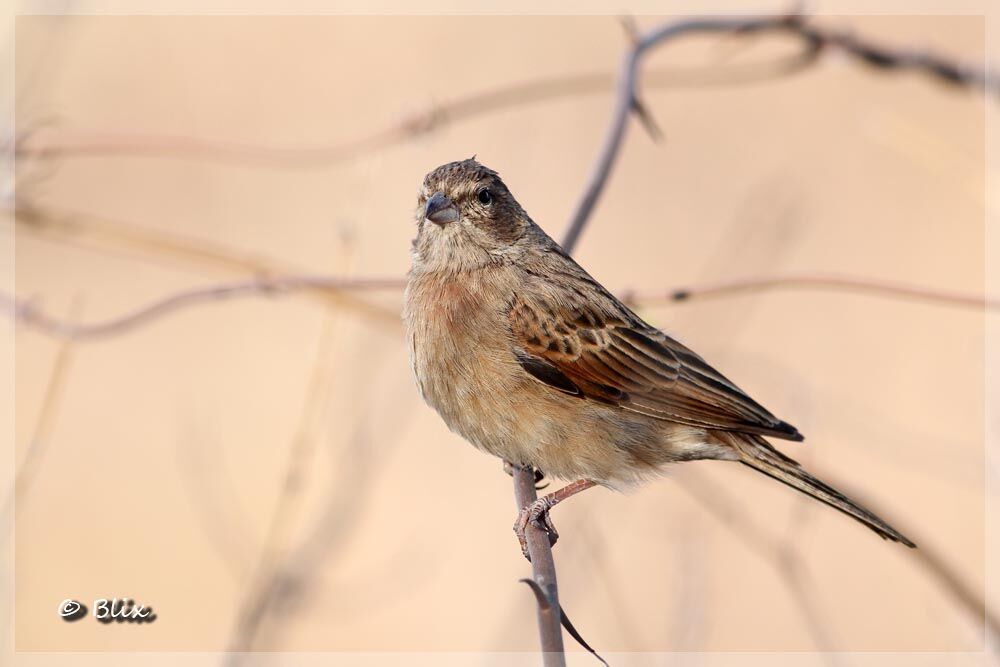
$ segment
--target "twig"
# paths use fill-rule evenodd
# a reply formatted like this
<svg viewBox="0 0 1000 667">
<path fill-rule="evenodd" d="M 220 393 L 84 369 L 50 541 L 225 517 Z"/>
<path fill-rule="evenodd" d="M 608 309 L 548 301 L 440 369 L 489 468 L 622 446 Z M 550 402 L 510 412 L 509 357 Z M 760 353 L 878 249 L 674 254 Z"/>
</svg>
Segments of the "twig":
<svg viewBox="0 0 1000 667">
<path fill-rule="evenodd" d="M 555 565 L 547 533 L 529 521 L 525 531 L 533 574 L 533 581 L 543 593 L 548 606 L 539 603 L 537 613 L 544 667 L 565 667 L 565 659 L 561 628 L 561 611 L 559 601 Z M 515 499 L 518 510 L 526 507 L 537 499 L 534 470 L 530 467 L 522 467 L 514 462 L 512 466 L 513 474 Z"/>
<path fill-rule="evenodd" d="M 328 403 L 330 371 L 328 358 L 333 347 L 333 335 L 336 318 L 332 309 L 327 316 L 316 353 L 301 414 L 288 452 L 283 481 L 263 542 L 259 561 L 250 586 L 245 596 L 230 640 L 228 664 L 234 666 L 240 664 L 244 652 L 252 650 L 258 631 L 278 592 L 280 563 L 290 539 L 289 531 L 297 519 L 307 475 L 311 467 L 317 438 L 314 427 L 320 412 Z"/>
<path fill-rule="evenodd" d="M 646 34 L 632 34 L 632 45 L 625 57 L 618 80 L 616 104 L 604 143 L 591 175 L 573 215 L 562 244 L 566 252 L 571 252 L 591 215 L 598 199 L 602 193 L 623 143 L 629 117 L 633 112 L 641 114 L 644 108 L 637 91 L 638 70 L 641 59 L 651 48 L 674 37 L 694 32 L 710 32 L 747 33 L 767 28 L 784 27 L 788 22 L 788 17 L 766 17 L 753 19 L 736 19 L 724 18 L 692 19 L 669 23 Z"/>
<path fill-rule="evenodd" d="M 42 208 L 19 194 L 17 202 L 15 220 L 19 227 L 36 234 L 55 235 L 60 241 L 71 242 L 81 239 L 95 239 L 102 245 L 120 246 L 152 256 L 158 259 L 167 258 L 191 262 L 203 267 L 258 276 L 298 275 L 298 267 L 247 253 L 225 246 L 176 234 L 150 230 L 138 225 L 91 218 L 78 212 L 54 211 L 47 207 Z M 399 316 L 381 306 L 361 299 L 344 290 L 330 289 L 311 292 L 323 302 L 354 310 L 383 323 L 398 326 Z"/>
<path fill-rule="evenodd" d="M 196 264 L 215 270 L 247 272 L 257 274 L 290 273 L 293 268 L 230 247 L 172 232 L 153 230 L 144 225 L 98 217 L 78 211 L 58 209 L 34 201 L 25 191 L 29 189 L 19 182 L 14 211 L 14 220 L 19 232 L 31 233 L 47 238 L 54 236 L 58 239 L 87 239 L 96 240 L 102 249 L 122 247 L 158 258 L 168 258 Z"/>
<path fill-rule="evenodd" d="M 291 615 L 315 589 L 314 582 L 323 565 L 323 559 L 339 544 L 343 544 L 360 523 L 366 496 L 373 488 L 378 467 L 372 464 L 377 460 L 367 434 L 366 415 L 360 415 L 354 434 L 344 440 L 332 462 L 334 478 L 323 485 L 328 492 L 323 513 L 310 532 L 293 549 L 290 528 L 298 522 L 307 483 L 312 473 L 316 445 L 328 420 L 322 417 L 329 409 L 335 375 L 331 373 L 337 310 L 330 308 L 318 346 L 301 418 L 289 452 L 284 481 L 262 547 L 253 587 L 249 591 L 230 640 L 231 652 L 227 659 L 230 665 L 240 664 L 246 651 L 267 646 L 287 623 Z M 352 276 L 357 250 L 347 237 L 342 237 L 342 256 L 337 260 Z M 395 424 L 403 423 L 402 415 L 397 410 Z M 357 381 L 351 383 L 354 391 L 362 389 Z M 360 353 L 358 346 L 347 346 Z M 328 438 L 332 446 L 334 438 Z"/>
<path fill-rule="evenodd" d="M 613 76 L 603 72 L 590 72 L 567 76 L 542 78 L 478 92 L 414 113 L 399 122 L 360 138 L 324 146 L 272 147 L 182 136 L 104 132 L 82 133 L 75 141 L 64 137 L 46 140 L 31 130 L 19 134 L 14 144 L 17 158 L 51 159 L 108 155 L 169 155 L 220 161 L 236 161 L 281 167 L 323 167 L 399 144 L 452 123 L 518 105 L 601 92 L 612 86 Z M 933 53 L 893 49 L 846 32 L 823 29 L 806 23 L 803 17 L 794 15 L 759 19 L 710 19 L 683 22 L 664 27 L 675 34 L 729 31 L 738 36 L 766 30 L 786 33 L 804 40 L 804 49 L 787 58 L 719 71 L 668 69 L 651 70 L 645 78 L 647 88 L 748 83 L 798 72 L 813 64 L 823 49 L 838 48 L 866 66 L 876 69 L 919 72 L 948 84 L 998 92 L 1000 85 L 982 70 Z M 654 41 L 647 38 L 636 37 L 636 45 Z"/>
<path fill-rule="evenodd" d="M 825 629 L 828 624 L 823 618 L 808 585 L 810 577 L 807 565 L 793 543 L 771 536 L 757 526 L 753 519 L 744 512 L 740 503 L 734 501 L 724 489 L 704 479 L 690 475 L 677 478 L 678 485 L 696 499 L 700 505 L 721 522 L 749 547 L 760 554 L 776 571 L 802 612 L 805 623 L 818 649 L 824 652 L 835 650 L 830 641 Z"/>
<path fill-rule="evenodd" d="M 553 607 L 538 583 L 532 579 L 525 578 L 518 580 L 529 586 L 535 596 L 540 615 L 546 615 L 546 617 L 552 613 Z M 578 632 L 563 610 L 560 608 L 561 620 L 561 624 L 573 638 L 591 654 L 607 667 L 608 663 L 590 646 Z"/>
<path fill-rule="evenodd" d="M 824 273 L 799 273 L 724 281 L 660 292 L 629 290 L 619 293 L 622 300 L 629 304 L 652 304 L 658 302 L 676 302 L 718 296 L 727 296 L 747 292 L 754 293 L 778 288 L 842 290 L 856 291 L 890 297 L 901 297 L 940 305 L 1000 311 L 1000 299 L 954 291 L 914 286 L 902 283 Z"/>
<path fill-rule="evenodd" d="M 699 500 L 700 504 L 776 568 L 800 604 L 808 599 L 807 589 L 803 587 L 805 572 L 805 564 L 793 546 L 766 535 L 741 509 L 741 504 L 735 501 L 718 485 L 711 485 L 702 477 L 689 476 L 677 479 L 680 487 Z M 913 559 L 945 590 L 949 592 L 974 622 L 985 623 L 986 629 L 995 636 L 1000 637 L 1000 617 L 987 606 L 982 594 L 968 585 L 954 568 L 948 564 L 942 555 L 929 545 L 929 540 L 919 538 L 919 532 L 905 526 L 901 521 L 879 508 L 880 516 L 890 516 L 893 525 L 902 526 L 908 535 L 915 535 L 921 545 L 919 549 L 905 551 L 906 555 Z M 813 604 L 813 612 L 806 615 L 810 623 L 819 623 Z M 869 499 L 863 499 L 865 506 L 870 507 L 874 505 Z M 858 493 L 852 492 L 851 496 L 860 497 Z"/>
<path fill-rule="evenodd" d="M 281 276 L 265 276 L 181 291 L 156 300 L 137 309 L 101 322 L 85 324 L 48 315 L 29 300 L 0 292 L 0 308 L 17 321 L 53 337 L 83 341 L 100 340 L 123 334 L 185 308 L 211 302 L 248 297 L 277 297 L 305 291 L 321 291 L 339 293 L 354 291 L 399 291 L 405 286 L 405 279 L 389 277 L 351 278 L 334 276 L 301 274 Z M 705 297 L 722 297 L 782 288 L 849 290 L 895 298 L 901 297 L 939 305 L 1000 311 L 1000 299 L 972 294 L 834 274 L 808 274 L 804 273 L 735 280 L 660 291 L 629 289 L 618 292 L 623 302 L 634 307 L 669 302 L 685 302 Z M 377 315 L 382 318 L 384 313 L 378 308 Z"/>
<path fill-rule="evenodd" d="M 393 146 L 434 131 L 446 125 L 520 105 L 604 92 L 613 86 L 615 76 L 607 72 L 588 72 L 567 76 L 540 78 L 482 91 L 411 114 L 399 122 L 356 139 L 321 146 L 273 147 L 175 135 L 127 134 L 112 132 L 83 132 L 77 136 L 46 138 L 41 131 L 28 130 L 19 135 L 15 144 L 17 158 L 44 160 L 101 156 L 158 155 L 225 162 L 237 162 L 279 167 L 325 167 Z M 750 83 L 795 73 L 811 63 L 814 55 L 806 51 L 770 62 L 730 67 L 723 71 L 660 68 L 650 72 L 647 84 L 650 88 Z"/>
<path fill-rule="evenodd" d="M 845 52 L 864 65 L 881 70 L 914 71 L 922 73 L 939 82 L 981 89 L 985 92 L 1000 93 L 1000 79 L 992 78 L 983 71 L 932 53 L 897 50 L 868 41 L 849 33 L 827 30 L 807 24 L 803 16 L 792 15 L 751 18 L 709 18 L 684 20 L 664 25 L 645 34 L 633 36 L 633 45 L 626 55 L 619 80 L 615 111 L 600 154 L 570 223 L 563 245 L 568 252 L 574 247 L 607 181 L 624 139 L 629 115 L 634 112 L 645 113 L 638 91 L 638 69 L 643 56 L 652 48 L 678 36 L 693 33 L 729 33 L 735 35 L 758 34 L 764 32 L 783 32 L 795 34 L 806 40 L 807 47 L 802 62 L 809 62 L 824 49 L 835 49 Z"/>
<path fill-rule="evenodd" d="M 4 503 L 2 516 L 9 516 L 13 519 L 18 506 L 25 498 L 44 458 L 58 412 L 74 350 L 74 341 L 68 338 L 60 345 L 55 357 L 42 400 L 41 408 L 23 458 L 14 475 L 13 486 L 9 491 Z M 76 318 L 80 309 L 78 299 L 70 308 L 70 321 Z"/>
<path fill-rule="evenodd" d="M 241 612 L 246 620 L 234 628 L 230 646 L 259 651 L 274 650 L 282 631 L 288 627 L 294 615 L 320 593 L 323 587 L 322 576 L 338 558 L 345 554 L 348 543 L 363 525 L 369 496 L 377 490 L 379 477 L 384 472 L 386 456 L 405 441 L 399 433 L 406 425 L 406 411 L 416 403 L 400 399 L 412 390 L 408 383 L 399 383 L 399 396 L 387 396 L 380 402 L 397 407 L 389 427 L 392 433 L 376 442 L 371 438 L 372 416 L 382 413 L 373 405 L 357 418 L 350 435 L 339 428 L 323 437 L 330 449 L 328 466 L 332 478 L 321 481 L 327 495 L 319 514 L 294 544 L 289 540 L 276 540 L 275 544 L 290 542 L 258 579 L 258 594 L 245 597 L 247 605 Z M 401 594 L 400 588 L 387 573 L 396 571 L 382 564 L 375 581 L 360 586 L 354 577 L 350 589 L 338 584 L 332 593 L 339 599 L 352 599 L 351 613 L 357 613 L 359 606 L 374 608 Z M 324 366 L 327 372 L 316 366 L 316 379 L 328 382 L 336 378 L 328 372 L 337 360 L 331 359 Z M 227 664 L 236 665 L 247 657 L 245 653 L 227 655 Z M 415 566 L 415 552 L 404 547 L 408 567 Z M 319 440 L 326 419 L 320 419 L 314 439 Z M 328 404 L 330 396 L 328 387 L 317 401 Z M 282 492 L 283 496 L 299 493 L 294 484 Z M 352 380 L 352 391 L 363 391 L 364 387 Z M 300 453 L 298 467 L 300 472 L 306 472 Z M 288 510 L 283 510 L 285 520 L 289 520 Z M 300 477 L 300 473 L 293 473 L 292 478 Z M 377 377 L 374 371 L 367 378 Z M 370 343 L 361 341 L 362 348 Z"/>
<path fill-rule="evenodd" d="M 974 623 L 982 623 L 995 640 L 1000 640 L 1000 616 L 997 609 L 988 605 L 981 591 L 977 590 L 964 581 L 957 570 L 946 561 L 944 556 L 924 540 L 920 542 L 921 548 L 911 552 L 911 556 L 935 579 L 942 588 L 951 594 L 960 607 L 964 608 Z M 910 529 L 908 535 L 918 534 Z"/>
<path fill-rule="evenodd" d="M 95 324 L 80 324 L 51 317 L 37 308 L 29 300 L 19 300 L 0 292 L 0 306 L 14 315 L 15 319 L 54 337 L 84 341 L 99 340 L 121 334 L 178 310 L 191 306 L 249 296 L 271 296 L 306 290 L 398 290 L 403 286 L 399 279 L 387 278 L 352 279 L 323 276 L 300 275 L 284 277 L 262 277 L 217 285 L 180 291 L 119 317 Z"/>
</svg>

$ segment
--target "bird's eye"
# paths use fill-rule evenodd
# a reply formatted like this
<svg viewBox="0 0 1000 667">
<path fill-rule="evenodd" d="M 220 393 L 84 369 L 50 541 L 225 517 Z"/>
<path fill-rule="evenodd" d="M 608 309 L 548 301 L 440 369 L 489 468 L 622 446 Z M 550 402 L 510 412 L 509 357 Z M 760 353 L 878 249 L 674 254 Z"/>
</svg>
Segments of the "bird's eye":
<svg viewBox="0 0 1000 667">
<path fill-rule="evenodd" d="M 493 199 L 491 192 L 485 188 L 478 191 L 477 195 L 478 201 L 484 205 L 488 206 L 492 203 Z"/>
</svg>

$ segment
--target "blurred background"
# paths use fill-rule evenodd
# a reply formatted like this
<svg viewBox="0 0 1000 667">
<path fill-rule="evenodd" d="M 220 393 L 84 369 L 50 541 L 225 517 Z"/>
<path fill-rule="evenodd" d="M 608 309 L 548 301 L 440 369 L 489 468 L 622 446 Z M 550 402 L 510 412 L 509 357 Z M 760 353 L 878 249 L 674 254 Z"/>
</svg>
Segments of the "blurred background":
<svg viewBox="0 0 1000 667">
<path fill-rule="evenodd" d="M 15 294 L 30 310 L 71 324 L 108 322 L 171 297 L 220 286 L 251 285 L 75 340 L 28 317 L 16 328 L 14 458 L 16 469 L 14 640 L 17 651 L 532 651 L 538 646 L 533 596 L 518 579 L 530 574 L 510 529 L 515 513 L 511 481 L 497 461 L 464 444 L 420 399 L 410 376 L 399 318 L 417 190 L 427 170 L 472 155 L 499 172 L 534 220 L 560 238 L 601 145 L 613 104 L 613 81 L 628 40 L 617 17 L 325 17 L 20 16 L 16 23 L 17 211 L 7 210 L 6 234 L 15 234 Z M 642 97 L 664 138 L 657 142 L 634 120 L 604 195 L 575 253 L 582 265 L 612 290 L 637 293 L 639 314 L 680 339 L 808 437 L 781 449 L 884 515 L 923 548 L 916 553 L 886 542 L 841 515 L 744 468 L 713 462 L 687 464 L 627 496 L 600 489 L 575 497 L 552 513 L 562 538 L 555 549 L 562 603 L 582 634 L 600 652 L 940 652 L 938 665 L 985 647 L 984 325 L 983 308 L 816 286 L 744 291 L 671 303 L 671 290 L 771 276 L 833 274 L 982 296 L 985 276 L 986 102 L 981 93 L 916 74 L 878 71 L 834 50 L 796 74 L 761 77 L 759 66 L 796 53 L 794 38 L 687 36 L 648 57 Z M 981 66 L 986 50 L 983 16 L 818 16 L 814 25 L 851 32 L 892 48 L 928 50 Z M 66 623 L 56 614 L 60 600 L 128 597 L 155 608 L 151 624 Z M 289 275 L 358 279 L 370 290 L 255 290 L 249 280 Z M 640 30 L 670 18 L 638 17 Z"/>
</svg>

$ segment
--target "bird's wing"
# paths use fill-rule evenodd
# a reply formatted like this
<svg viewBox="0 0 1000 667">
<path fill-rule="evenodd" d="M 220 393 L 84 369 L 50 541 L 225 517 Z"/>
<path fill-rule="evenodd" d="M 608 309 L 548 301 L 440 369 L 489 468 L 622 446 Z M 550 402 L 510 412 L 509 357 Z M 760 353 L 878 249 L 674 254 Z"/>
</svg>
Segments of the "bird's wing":
<svg viewBox="0 0 1000 667">
<path fill-rule="evenodd" d="M 793 426 L 777 418 L 688 348 L 647 324 L 580 269 L 542 286 L 516 295 L 508 314 L 515 345 L 514 353 L 524 369 L 536 379 L 566 393 L 612 405 L 657 419 L 713 429 L 747 432 L 800 441 L 802 437 Z"/>
</svg>

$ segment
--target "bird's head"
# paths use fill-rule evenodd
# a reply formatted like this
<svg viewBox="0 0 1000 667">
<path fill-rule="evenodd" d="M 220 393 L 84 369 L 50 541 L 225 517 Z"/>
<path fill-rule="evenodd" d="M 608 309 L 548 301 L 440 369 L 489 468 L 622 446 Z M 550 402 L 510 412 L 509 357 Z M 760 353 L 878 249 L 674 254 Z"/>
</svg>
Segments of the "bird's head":
<svg viewBox="0 0 1000 667">
<path fill-rule="evenodd" d="M 531 223 L 527 215 L 511 194 L 497 173 L 472 158 L 443 165 L 432 171 L 425 177 L 418 200 L 417 212 L 418 234 L 414 242 L 414 261 L 436 269 L 464 270 L 503 260 L 513 249 Z"/>
</svg>

